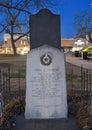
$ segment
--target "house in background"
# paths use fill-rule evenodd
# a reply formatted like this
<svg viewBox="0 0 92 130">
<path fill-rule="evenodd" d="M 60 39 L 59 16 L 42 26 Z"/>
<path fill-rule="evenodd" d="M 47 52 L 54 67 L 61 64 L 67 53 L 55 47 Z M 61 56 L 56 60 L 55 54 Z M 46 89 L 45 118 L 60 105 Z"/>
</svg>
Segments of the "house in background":
<svg viewBox="0 0 92 130">
<path fill-rule="evenodd" d="M 23 54 L 21 55 L 26 54 L 27 54 L 30 49 L 30 45 L 29 38 L 26 34 L 25 36 L 20 38 L 20 39 L 15 42 L 15 43 L 17 54 Z M 1 49 L 0 54 L 13 54 L 13 50 L 11 41 L 11 37 L 9 33 L 5 33 L 4 36 L 4 42 L 1 46 Z M 62 38 L 61 41 L 61 48 L 63 48 L 65 52 L 70 51 L 72 48 L 74 43 L 74 39 L 72 38 Z M 22 34 L 19 33 L 14 35 L 14 39 L 16 39 L 22 35 Z"/>
<path fill-rule="evenodd" d="M 84 48 L 90 45 L 90 44 L 86 39 L 82 38 L 75 38 L 74 40 L 73 49 L 72 47 L 72 52 L 79 51 L 80 51 Z"/>
<path fill-rule="evenodd" d="M 17 54 L 27 54 L 30 48 L 29 45 L 30 47 L 29 43 L 29 39 L 27 35 L 26 35 L 22 37 L 20 39 L 15 42 L 16 50 Z M 4 44 L 2 44 L 2 52 L 1 50 L 0 54 L 13 54 L 13 50 L 11 41 L 11 37 L 9 33 L 5 33 L 4 36 Z M 15 39 L 19 38 L 22 34 L 18 33 L 16 34 L 14 34 L 14 39 Z"/>
<path fill-rule="evenodd" d="M 61 41 L 61 49 L 62 47 L 65 52 L 71 51 L 72 48 L 74 43 L 74 38 L 62 38 Z"/>
</svg>

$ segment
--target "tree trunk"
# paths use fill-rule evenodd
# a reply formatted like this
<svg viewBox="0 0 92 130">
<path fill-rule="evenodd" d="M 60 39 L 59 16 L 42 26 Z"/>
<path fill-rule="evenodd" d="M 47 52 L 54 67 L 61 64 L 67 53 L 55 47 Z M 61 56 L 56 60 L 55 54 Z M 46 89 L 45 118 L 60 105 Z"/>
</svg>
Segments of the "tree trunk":
<svg viewBox="0 0 92 130">
<path fill-rule="evenodd" d="M 17 55 L 16 48 L 14 43 L 13 34 L 11 34 L 11 40 L 13 51 L 14 55 Z"/>
<path fill-rule="evenodd" d="M 14 35 L 13 25 L 11 25 L 11 41 L 14 54 L 15 55 L 17 55 L 16 48 L 14 41 L 13 33 Z"/>
</svg>

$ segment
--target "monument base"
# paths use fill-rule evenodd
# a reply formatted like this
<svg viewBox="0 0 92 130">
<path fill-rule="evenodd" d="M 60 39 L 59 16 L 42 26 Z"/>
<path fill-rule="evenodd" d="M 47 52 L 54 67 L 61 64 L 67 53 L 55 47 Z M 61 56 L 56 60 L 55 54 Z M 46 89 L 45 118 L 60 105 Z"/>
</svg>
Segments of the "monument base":
<svg viewBox="0 0 92 130">
<path fill-rule="evenodd" d="M 66 84 L 65 67 L 65 63 L 63 50 L 59 50 L 55 48 L 51 47 L 47 45 L 45 45 L 38 48 L 31 50 L 27 56 L 27 72 L 26 76 L 27 82 L 26 80 L 27 85 L 26 94 L 26 99 L 25 118 L 27 119 L 43 119 L 62 118 L 67 118 L 67 97 Z"/>
</svg>

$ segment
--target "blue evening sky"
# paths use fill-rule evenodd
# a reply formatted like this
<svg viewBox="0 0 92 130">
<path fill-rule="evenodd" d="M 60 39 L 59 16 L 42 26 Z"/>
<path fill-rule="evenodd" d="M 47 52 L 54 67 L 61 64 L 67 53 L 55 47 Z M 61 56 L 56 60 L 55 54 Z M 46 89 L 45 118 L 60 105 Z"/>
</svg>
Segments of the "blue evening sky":
<svg viewBox="0 0 92 130">
<path fill-rule="evenodd" d="M 61 16 L 61 38 L 64 38 L 75 37 L 76 33 L 76 30 L 74 24 L 74 19 L 75 15 L 83 11 L 90 11 L 92 9 L 91 6 L 92 0 L 57 0 L 57 6 L 56 7 L 54 6 L 51 8 L 50 9 L 47 5 L 47 9 L 48 8 L 55 14 L 60 14 Z M 36 11 L 35 8 L 32 8 L 32 10 L 33 14 L 37 13 L 37 9 Z M 52 2 L 55 1 L 56 1 L 56 0 L 51 0 Z"/>
<path fill-rule="evenodd" d="M 74 24 L 74 18 L 76 14 L 82 11 L 88 11 L 92 9 L 91 6 L 92 0 L 57 0 L 59 4 L 56 8 L 54 6 L 51 10 L 56 14 L 60 14 L 61 16 L 61 38 L 64 38 L 75 37 L 75 32 L 76 32 Z M 36 14 L 36 12 L 35 8 L 32 8 L 34 14 L 35 12 Z M 0 40 L 2 40 L 3 35 L 0 34 Z M 55 0 L 51 0 L 53 1 Z"/>
<path fill-rule="evenodd" d="M 65 38 L 70 37 L 74 37 L 75 35 L 76 30 L 75 32 L 74 20 L 74 17 L 78 12 L 91 10 L 91 4 L 92 0 L 63 0 L 63 4 L 61 8 L 61 37 L 67 37 Z"/>
</svg>

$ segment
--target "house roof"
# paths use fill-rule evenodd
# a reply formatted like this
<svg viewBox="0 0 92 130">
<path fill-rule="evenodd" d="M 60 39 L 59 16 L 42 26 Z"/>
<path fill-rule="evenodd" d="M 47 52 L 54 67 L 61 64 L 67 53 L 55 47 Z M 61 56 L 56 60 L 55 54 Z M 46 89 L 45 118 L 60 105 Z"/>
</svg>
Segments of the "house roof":
<svg viewBox="0 0 92 130">
<path fill-rule="evenodd" d="M 74 41 L 74 39 L 72 38 L 62 38 L 61 41 L 61 47 L 73 47 Z"/>
</svg>

